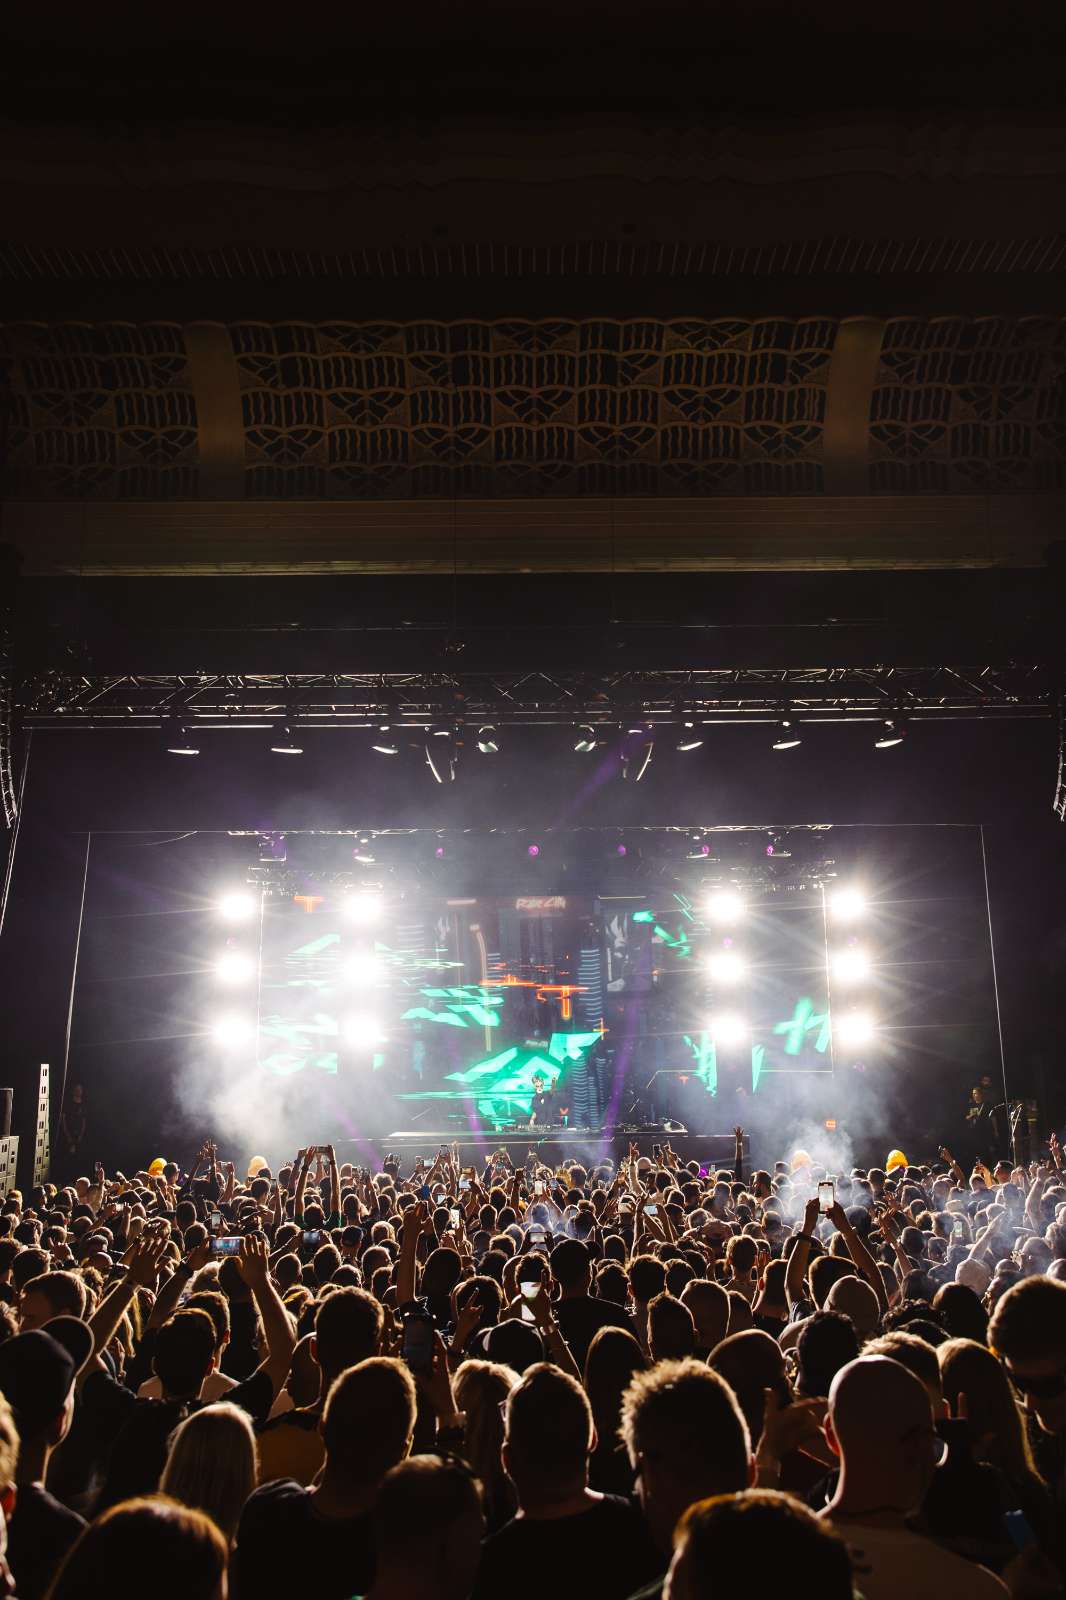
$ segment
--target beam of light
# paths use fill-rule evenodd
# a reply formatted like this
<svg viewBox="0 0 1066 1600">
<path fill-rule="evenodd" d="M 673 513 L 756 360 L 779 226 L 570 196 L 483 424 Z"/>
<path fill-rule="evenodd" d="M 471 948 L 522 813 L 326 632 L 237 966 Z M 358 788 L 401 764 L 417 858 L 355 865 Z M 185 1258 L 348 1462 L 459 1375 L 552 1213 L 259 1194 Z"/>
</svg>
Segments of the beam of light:
<svg viewBox="0 0 1066 1600">
<path fill-rule="evenodd" d="M 254 1036 L 254 1029 L 250 1020 L 238 1015 L 225 1015 L 216 1019 L 209 1030 L 216 1043 L 227 1049 L 236 1048 L 247 1044 Z"/>
<path fill-rule="evenodd" d="M 744 903 L 740 895 L 732 891 L 723 890 L 713 892 L 706 898 L 705 909 L 709 918 L 716 923 L 725 924 L 736 922 L 744 913 Z"/>
<path fill-rule="evenodd" d="M 342 961 L 341 970 L 344 981 L 355 986 L 370 986 L 381 982 L 384 975 L 384 966 L 378 956 L 371 952 L 359 952 L 348 957 Z"/>
<path fill-rule="evenodd" d="M 236 984 L 250 980 L 255 972 L 255 962 L 248 954 L 236 951 L 227 951 L 219 957 L 215 964 L 214 971 L 217 978 L 224 983 Z"/>
<path fill-rule="evenodd" d="M 385 903 L 380 895 L 368 892 L 357 892 L 346 896 L 343 903 L 343 912 L 346 920 L 354 924 L 364 926 L 372 924 L 381 917 Z"/>
<path fill-rule="evenodd" d="M 834 980 L 841 984 L 859 983 L 870 975 L 871 964 L 866 954 L 861 950 L 849 948 L 837 952 L 832 959 L 832 972 Z"/>
<path fill-rule="evenodd" d="M 231 922 L 247 921 L 253 917 L 257 908 L 257 898 L 248 891 L 239 890 L 224 893 L 217 902 L 217 910 L 224 919 Z"/>
<path fill-rule="evenodd" d="M 840 922 L 852 922 L 859 919 L 866 910 L 866 899 L 861 889 L 855 886 L 849 886 L 838 889 L 831 894 L 829 904 L 834 919 Z"/>
<path fill-rule="evenodd" d="M 352 1014 L 343 1021 L 342 1028 L 343 1036 L 346 1043 L 353 1048 L 360 1051 L 370 1051 L 385 1041 L 385 1035 L 380 1019 L 369 1013 Z"/>
<path fill-rule="evenodd" d="M 842 1045 L 855 1046 L 867 1044 L 874 1038 L 875 1026 L 873 1019 L 868 1013 L 855 1011 L 834 1018 L 833 1029 L 835 1036 Z"/>
<path fill-rule="evenodd" d="M 706 964 L 707 974 L 714 983 L 726 985 L 737 983 L 742 979 L 746 971 L 746 964 L 740 955 L 732 951 L 723 951 L 709 958 Z"/>
<path fill-rule="evenodd" d="M 711 1019 L 708 1031 L 715 1045 L 728 1046 L 740 1045 L 748 1036 L 750 1031 L 747 1021 L 737 1014 L 724 1013 Z"/>
</svg>

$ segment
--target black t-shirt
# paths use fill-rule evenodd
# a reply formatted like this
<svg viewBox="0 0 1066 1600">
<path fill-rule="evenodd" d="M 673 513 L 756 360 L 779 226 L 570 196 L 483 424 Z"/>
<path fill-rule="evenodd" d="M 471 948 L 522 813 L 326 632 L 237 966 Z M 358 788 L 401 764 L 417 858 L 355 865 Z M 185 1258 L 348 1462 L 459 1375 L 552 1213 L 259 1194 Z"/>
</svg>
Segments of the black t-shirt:
<svg viewBox="0 0 1066 1600">
<path fill-rule="evenodd" d="M 636 1335 L 634 1323 L 624 1310 L 611 1302 L 589 1296 L 561 1300 L 556 1306 L 556 1316 L 563 1336 L 571 1350 L 579 1370 L 583 1372 L 588 1349 L 596 1332 L 603 1327 L 618 1327 Z"/>
<path fill-rule="evenodd" d="M 15 1508 L 8 1522 L 7 1557 L 21 1600 L 42 1600 L 67 1552 L 86 1525 L 85 1520 L 65 1506 L 44 1488 L 36 1485 L 19 1485 Z"/>
<path fill-rule="evenodd" d="M 289 1479 L 276 1481 L 259 1488 L 247 1502 L 241 1516 L 231 1568 L 232 1600 L 259 1600 L 266 1595 L 296 1595 L 304 1591 L 310 1578 L 316 1600 L 349 1600 L 354 1595 L 365 1594 L 372 1584 L 375 1564 L 371 1515 L 367 1514 L 343 1520 L 315 1515 L 313 1492 Z"/>
<path fill-rule="evenodd" d="M 597 1600 L 624 1600 L 663 1571 L 664 1562 L 652 1541 L 642 1517 L 632 1502 L 619 1496 L 606 1495 L 583 1512 L 563 1518 L 543 1519 L 516 1517 L 483 1543 L 481 1564 L 471 1600 L 540 1600 L 561 1581 L 569 1595 L 595 1596 Z"/>
</svg>

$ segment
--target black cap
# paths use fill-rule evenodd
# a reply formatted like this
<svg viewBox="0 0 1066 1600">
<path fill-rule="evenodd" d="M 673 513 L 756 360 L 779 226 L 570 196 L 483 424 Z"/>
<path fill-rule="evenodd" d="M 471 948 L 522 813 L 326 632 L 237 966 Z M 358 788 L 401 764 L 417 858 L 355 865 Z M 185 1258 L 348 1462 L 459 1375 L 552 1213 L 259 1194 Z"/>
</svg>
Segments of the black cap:
<svg viewBox="0 0 1066 1600">
<path fill-rule="evenodd" d="M 93 1334 L 86 1323 L 72 1316 L 62 1316 L 51 1320 L 45 1328 L 20 1334 L 0 1344 L 0 1390 L 10 1403 L 21 1435 L 31 1439 L 49 1425 L 63 1408 L 75 1380 L 93 1352 Z"/>
</svg>

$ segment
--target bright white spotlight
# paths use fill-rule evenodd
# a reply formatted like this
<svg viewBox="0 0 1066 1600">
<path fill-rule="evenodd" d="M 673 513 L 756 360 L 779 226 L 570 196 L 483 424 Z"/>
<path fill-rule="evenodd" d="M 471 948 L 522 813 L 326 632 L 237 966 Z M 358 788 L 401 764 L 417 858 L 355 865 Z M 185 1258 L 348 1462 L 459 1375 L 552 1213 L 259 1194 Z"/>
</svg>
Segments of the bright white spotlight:
<svg viewBox="0 0 1066 1600">
<path fill-rule="evenodd" d="M 708 975 L 713 982 L 725 985 L 739 982 L 744 975 L 746 966 L 741 956 L 732 951 L 722 951 L 709 959 L 706 968 Z"/>
<path fill-rule="evenodd" d="M 842 922 L 856 921 L 866 910 L 866 900 L 862 891 L 854 887 L 837 889 L 830 897 L 830 908 L 835 919 Z"/>
<path fill-rule="evenodd" d="M 240 1016 L 231 1015 L 218 1018 L 211 1027 L 211 1035 L 217 1043 L 225 1048 L 236 1048 L 249 1042 L 253 1035 L 253 1028 L 248 1020 Z"/>
<path fill-rule="evenodd" d="M 834 1020 L 833 1029 L 837 1039 L 842 1045 L 857 1046 L 867 1044 L 873 1039 L 875 1031 L 873 1019 L 866 1012 L 850 1012 Z"/>
<path fill-rule="evenodd" d="M 346 919 L 352 923 L 365 926 L 377 921 L 383 910 L 383 900 L 380 895 L 368 892 L 359 892 L 348 895 L 345 899 L 343 908 Z"/>
<path fill-rule="evenodd" d="M 235 922 L 245 921 L 254 916 L 257 906 L 256 896 L 247 891 L 232 891 L 221 896 L 217 904 L 217 908 L 221 916 L 228 921 Z"/>
<path fill-rule="evenodd" d="M 219 957 L 214 968 L 216 976 L 225 983 L 239 983 L 249 980 L 255 973 L 255 963 L 251 957 L 241 952 L 229 951 Z"/>
<path fill-rule="evenodd" d="M 379 1018 L 370 1014 L 363 1013 L 349 1016 L 343 1024 L 343 1034 L 346 1043 L 356 1049 L 369 1050 L 384 1042 L 384 1034 Z"/>
<path fill-rule="evenodd" d="M 887 720 L 874 740 L 874 749 L 888 749 L 899 745 L 904 742 L 906 734 L 906 728 L 904 724 L 893 720 Z"/>
<path fill-rule="evenodd" d="M 862 950 L 848 948 L 837 952 L 832 960 L 832 973 L 835 980 L 843 985 L 860 982 L 868 977 L 870 972 L 870 961 Z"/>
<path fill-rule="evenodd" d="M 772 742 L 772 749 L 778 751 L 788 750 L 798 747 L 802 742 L 802 734 L 798 725 L 789 719 L 782 719 Z"/>
<path fill-rule="evenodd" d="M 359 952 L 342 961 L 342 973 L 345 981 L 355 986 L 371 985 L 380 982 L 383 976 L 383 965 L 379 958 L 371 952 Z"/>
<path fill-rule="evenodd" d="M 707 914 L 712 921 L 722 924 L 728 924 L 736 921 L 743 915 L 744 904 L 740 895 L 732 891 L 724 890 L 714 892 L 707 897 L 705 904 Z"/>
<path fill-rule="evenodd" d="M 711 1036 L 716 1045 L 733 1046 L 743 1043 L 749 1032 L 748 1025 L 741 1016 L 733 1014 L 723 1014 L 712 1019 L 710 1027 Z"/>
</svg>

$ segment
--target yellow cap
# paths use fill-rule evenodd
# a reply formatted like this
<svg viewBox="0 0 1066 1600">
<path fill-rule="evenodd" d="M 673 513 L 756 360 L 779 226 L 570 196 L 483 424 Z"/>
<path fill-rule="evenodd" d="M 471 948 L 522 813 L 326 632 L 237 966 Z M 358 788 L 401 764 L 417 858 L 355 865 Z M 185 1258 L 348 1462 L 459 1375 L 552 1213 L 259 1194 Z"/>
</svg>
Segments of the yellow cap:
<svg viewBox="0 0 1066 1600">
<path fill-rule="evenodd" d="M 904 1153 L 898 1149 L 893 1149 L 888 1156 L 885 1165 L 885 1172 L 889 1173 L 899 1168 L 904 1168 L 908 1166 L 908 1162 Z"/>
</svg>

